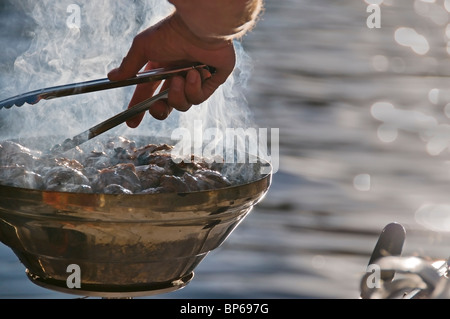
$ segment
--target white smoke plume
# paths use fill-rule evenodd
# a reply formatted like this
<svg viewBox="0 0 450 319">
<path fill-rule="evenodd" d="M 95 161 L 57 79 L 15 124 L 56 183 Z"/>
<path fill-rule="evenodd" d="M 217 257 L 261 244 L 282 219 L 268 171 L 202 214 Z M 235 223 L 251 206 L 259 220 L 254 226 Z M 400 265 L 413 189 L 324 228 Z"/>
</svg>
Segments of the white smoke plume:
<svg viewBox="0 0 450 319">
<path fill-rule="evenodd" d="M 15 0 L 10 2 L 34 21 L 33 38 L 27 51 L 16 59 L 14 66 L 14 72 L 10 75 L 7 83 L 2 83 L 1 99 L 29 91 L 51 86 L 91 80 L 106 77 L 109 70 L 117 66 L 129 48 L 133 38 L 140 31 L 168 14 L 172 8 L 164 1 L 120 1 L 102 0 L 90 1 L 82 0 L 75 3 L 70 0 L 62 1 L 34 0 Z M 90 127 L 124 109 L 130 97 L 132 88 L 125 88 L 56 99 L 51 101 L 44 101 L 34 106 L 25 105 L 19 109 L 2 110 L 2 116 L 8 116 L 8 120 L 15 123 L 13 132 L 22 136 L 33 135 L 63 134 L 68 136 L 76 134 Z M 79 11 L 79 19 L 75 16 L 77 7 Z M 20 24 L 21 20 L 14 22 Z"/>
<path fill-rule="evenodd" d="M 118 66 L 129 48 L 135 35 L 168 15 L 174 9 L 167 1 L 155 0 L 138 1 L 86 0 L 64 0 L 60 1 L 40 0 L 11 0 L 11 4 L 25 13 L 27 17 L 33 21 L 33 37 L 28 50 L 16 58 L 13 72 L 1 83 L 0 100 L 25 92 L 56 85 L 92 80 L 106 77 L 109 70 Z M 134 87 L 129 87 L 43 101 L 33 106 L 26 104 L 20 108 L 14 107 L 8 110 L 0 110 L 3 122 L 8 124 L 8 129 L 0 132 L 2 139 L 18 137 L 60 135 L 63 139 L 71 137 L 95 125 L 124 110 L 131 97 Z M 119 135 L 160 135 L 171 138 L 173 130 L 182 127 L 193 134 L 199 120 L 204 130 L 214 128 L 223 133 L 228 128 L 256 128 L 245 95 L 245 87 L 251 75 L 252 65 L 251 60 L 240 43 L 236 41 L 237 63 L 234 73 L 222 87 L 205 103 L 193 107 L 186 113 L 173 112 L 166 121 L 157 121 L 147 114 L 140 126 L 136 129 L 130 129 L 124 124 L 108 133 Z M 246 140 L 251 145 L 258 142 Z"/>
</svg>

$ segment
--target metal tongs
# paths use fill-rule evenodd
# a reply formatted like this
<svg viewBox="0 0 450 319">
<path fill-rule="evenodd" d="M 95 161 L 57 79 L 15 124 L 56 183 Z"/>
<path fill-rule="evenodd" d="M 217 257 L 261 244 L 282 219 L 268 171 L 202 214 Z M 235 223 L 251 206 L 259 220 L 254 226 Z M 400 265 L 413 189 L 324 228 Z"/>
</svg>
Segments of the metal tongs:
<svg viewBox="0 0 450 319">
<path fill-rule="evenodd" d="M 187 66 L 170 68 L 159 68 L 137 74 L 135 77 L 120 81 L 111 81 L 107 78 L 83 82 L 51 87 L 37 90 L 18 95 L 7 99 L 0 102 L 0 109 L 4 108 L 8 109 L 15 105 L 20 107 L 26 103 L 32 105 L 36 104 L 42 100 L 48 100 L 61 97 L 81 94 L 133 85 L 162 80 L 169 78 L 176 75 L 180 75 L 184 76 L 189 70 L 202 68 L 209 69 L 206 65 L 200 64 Z"/>
<path fill-rule="evenodd" d="M 177 75 L 184 76 L 192 69 L 205 69 L 213 73 L 213 69 L 203 64 L 196 64 L 187 66 L 171 68 L 161 68 L 139 73 L 134 77 L 126 80 L 118 81 L 111 81 L 107 78 L 46 88 L 29 92 L 9 98 L 0 102 L 0 109 L 4 108 L 8 109 L 15 105 L 20 107 L 26 103 L 33 105 L 42 100 L 47 100 L 67 96 L 93 92 L 145 83 L 164 80 Z M 60 145 L 56 146 L 51 150 L 54 152 L 64 152 L 82 144 L 91 139 L 149 109 L 154 102 L 168 97 L 168 90 L 166 90 L 142 102 L 79 134 L 72 138 L 65 141 Z"/>
<path fill-rule="evenodd" d="M 153 103 L 158 100 L 163 99 L 168 97 L 168 90 L 165 90 L 154 96 L 137 104 L 130 108 L 83 132 L 69 139 L 67 139 L 61 144 L 55 145 L 51 150 L 52 153 L 62 153 L 74 148 L 105 132 L 123 123 L 129 119 L 149 109 Z"/>
</svg>

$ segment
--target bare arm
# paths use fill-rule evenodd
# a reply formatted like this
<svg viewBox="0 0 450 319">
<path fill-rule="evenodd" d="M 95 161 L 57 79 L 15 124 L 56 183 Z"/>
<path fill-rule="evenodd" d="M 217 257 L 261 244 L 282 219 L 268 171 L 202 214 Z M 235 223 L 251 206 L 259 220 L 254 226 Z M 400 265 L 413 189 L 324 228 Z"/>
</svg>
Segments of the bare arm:
<svg viewBox="0 0 450 319">
<path fill-rule="evenodd" d="M 239 38 L 253 28 L 262 10 L 263 6 L 262 0 L 169 0 L 176 8 L 176 13 L 191 32 L 204 41 L 209 42 L 219 42 L 222 40 L 227 40 Z"/>
</svg>

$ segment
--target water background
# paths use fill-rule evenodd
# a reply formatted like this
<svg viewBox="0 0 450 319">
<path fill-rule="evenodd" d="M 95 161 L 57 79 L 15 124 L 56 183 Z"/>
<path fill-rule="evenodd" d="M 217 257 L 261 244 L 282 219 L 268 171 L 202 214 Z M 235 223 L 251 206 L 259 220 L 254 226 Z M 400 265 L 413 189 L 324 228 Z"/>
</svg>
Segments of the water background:
<svg viewBox="0 0 450 319">
<path fill-rule="evenodd" d="M 450 139 L 450 77 L 448 41 L 450 37 L 449 1 L 413 1 L 391 0 L 381 1 L 381 27 L 371 29 L 366 25 L 368 3 L 361 0 L 267 0 L 265 13 L 255 29 L 243 39 L 243 46 L 252 58 L 254 67 L 246 98 L 258 124 L 262 128 L 280 128 L 279 170 L 273 177 L 273 183 L 266 197 L 239 226 L 221 247 L 211 252 L 196 269 L 194 280 L 183 289 L 157 298 L 358 298 L 360 280 L 379 235 L 384 226 L 393 221 L 401 223 L 407 232 L 403 255 L 419 255 L 437 259 L 446 259 L 450 251 L 448 243 L 450 227 L 450 172 L 448 147 Z M 4 1 L 0 1 L 0 76 L 4 79 L 14 72 L 12 66 L 14 59 L 28 48 L 30 35 L 23 30 L 32 28 L 32 24 L 16 22 L 22 19 L 21 12 Z M 8 247 L 0 244 L 0 298 L 75 298 L 36 286 L 26 278 L 24 267 Z"/>
</svg>

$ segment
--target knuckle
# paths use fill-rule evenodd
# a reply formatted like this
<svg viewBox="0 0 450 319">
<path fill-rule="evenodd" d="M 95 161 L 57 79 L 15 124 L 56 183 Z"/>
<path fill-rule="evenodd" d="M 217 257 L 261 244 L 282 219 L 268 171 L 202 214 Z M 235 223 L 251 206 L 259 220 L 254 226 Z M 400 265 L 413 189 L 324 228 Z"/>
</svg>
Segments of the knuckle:
<svg viewBox="0 0 450 319">
<path fill-rule="evenodd" d="M 204 102 L 205 100 L 203 92 L 201 88 L 200 88 L 186 92 L 186 101 L 190 104 L 194 105 L 198 105 Z"/>
<path fill-rule="evenodd" d="M 141 34 L 136 35 L 133 40 L 132 43 L 132 47 L 136 47 L 140 46 L 143 41 L 144 41 L 144 37 L 145 37 L 144 33 L 139 33 Z"/>
<path fill-rule="evenodd" d="M 175 109 L 181 112 L 186 112 L 190 109 L 192 105 L 190 104 L 186 105 L 183 105 L 173 106 Z"/>
<path fill-rule="evenodd" d="M 194 105 L 198 105 L 204 102 L 204 99 L 201 97 L 192 97 L 194 98 L 190 98 L 188 99 L 191 104 Z"/>
</svg>

